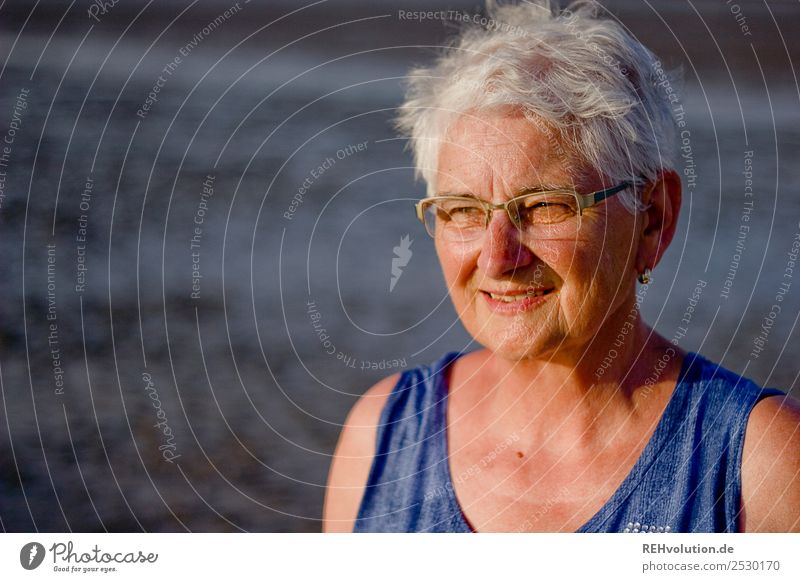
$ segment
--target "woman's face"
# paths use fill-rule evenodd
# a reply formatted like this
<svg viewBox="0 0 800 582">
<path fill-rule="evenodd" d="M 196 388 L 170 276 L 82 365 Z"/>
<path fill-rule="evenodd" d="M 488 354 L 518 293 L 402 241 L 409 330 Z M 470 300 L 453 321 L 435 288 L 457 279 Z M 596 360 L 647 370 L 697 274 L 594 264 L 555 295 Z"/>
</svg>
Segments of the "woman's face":
<svg viewBox="0 0 800 582">
<path fill-rule="evenodd" d="M 627 211 L 615 195 L 583 211 L 579 228 L 567 236 L 551 236 L 544 240 L 518 230 L 503 211 L 494 211 L 487 230 L 477 241 L 453 242 L 436 236 L 436 248 L 454 306 L 469 333 L 480 343 L 502 357 L 515 359 L 574 354 L 579 356 L 607 319 L 629 309 L 635 289 L 635 259 L 640 221 Z M 504 202 L 525 188 L 563 186 L 587 193 L 617 185 L 602 182 L 599 176 L 569 156 L 551 134 L 512 109 L 491 114 L 463 115 L 452 125 L 440 150 L 436 194 L 470 194 L 495 203 Z M 512 302 L 497 299 L 502 294 Z M 518 296 L 534 290 L 535 295 Z"/>
</svg>

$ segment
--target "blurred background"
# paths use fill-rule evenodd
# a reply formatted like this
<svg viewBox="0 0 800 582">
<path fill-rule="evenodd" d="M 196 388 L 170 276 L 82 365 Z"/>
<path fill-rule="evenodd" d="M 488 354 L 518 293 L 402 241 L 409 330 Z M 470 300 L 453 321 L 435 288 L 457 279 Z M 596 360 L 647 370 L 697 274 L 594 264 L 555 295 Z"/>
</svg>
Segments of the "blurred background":
<svg viewBox="0 0 800 582">
<path fill-rule="evenodd" d="M 410 155 L 391 127 L 408 67 L 429 62 L 466 19 L 483 13 L 476 1 L 134 1 L 0 1 L 0 293 L 0 524 L 5 531 L 319 531 L 325 480 L 341 422 L 358 396 L 382 376 L 436 359 L 447 351 L 475 349 L 449 302 L 431 242 L 415 219 L 412 202 L 424 195 L 424 184 L 414 181 Z M 800 94 L 794 61 L 800 54 L 798 3 L 712 0 L 608 1 L 601 3 L 657 54 L 668 69 L 683 68 L 684 83 L 675 87 L 686 116 L 685 192 L 680 229 L 643 300 L 645 318 L 667 337 L 763 384 L 797 391 L 800 269 L 790 278 L 800 227 Z M 463 15 L 422 21 L 402 15 L 421 8 Z M 393 279 L 392 260 L 402 254 L 408 264 Z M 746 179 L 752 179 L 753 197 L 745 197 Z M 700 300 L 689 301 L 701 281 Z"/>
</svg>

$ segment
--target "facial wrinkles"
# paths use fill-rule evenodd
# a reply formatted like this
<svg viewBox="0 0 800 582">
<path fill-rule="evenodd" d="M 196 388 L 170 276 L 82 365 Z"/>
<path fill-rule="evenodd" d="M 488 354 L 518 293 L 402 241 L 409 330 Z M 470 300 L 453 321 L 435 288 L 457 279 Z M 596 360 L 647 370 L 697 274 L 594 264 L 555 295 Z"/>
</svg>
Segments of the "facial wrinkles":
<svg viewBox="0 0 800 582">
<path fill-rule="evenodd" d="M 459 128 L 451 138 L 455 142 L 464 143 L 464 157 L 459 156 L 455 164 L 448 169 L 450 177 L 465 176 L 464 180 L 469 187 L 473 183 L 478 189 L 472 193 L 498 203 L 514 196 L 518 188 L 538 185 L 546 173 L 553 171 L 557 174 L 563 173 L 560 162 L 547 153 L 547 148 L 537 147 L 538 143 L 526 138 L 515 140 L 516 132 L 506 128 L 501 121 L 498 125 L 490 126 L 482 123 L 468 133 L 465 128 Z M 441 191 L 454 191 L 454 188 L 442 188 Z M 457 190 L 462 191 L 463 186 L 458 184 Z M 529 176 L 533 179 L 523 179 Z"/>
</svg>

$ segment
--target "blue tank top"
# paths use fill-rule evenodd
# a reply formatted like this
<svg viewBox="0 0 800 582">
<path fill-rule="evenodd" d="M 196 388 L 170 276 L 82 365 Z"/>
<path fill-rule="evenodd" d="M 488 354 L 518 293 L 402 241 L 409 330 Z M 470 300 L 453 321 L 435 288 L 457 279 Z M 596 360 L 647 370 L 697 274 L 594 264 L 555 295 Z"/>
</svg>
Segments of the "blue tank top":
<svg viewBox="0 0 800 582">
<path fill-rule="evenodd" d="M 736 532 L 740 506 L 741 483 L 740 474 L 743 441 L 748 418 L 753 406 L 764 397 L 785 394 L 779 390 L 761 388 L 751 381 L 713 363 L 698 354 L 689 352 L 683 361 L 677 385 L 655 430 L 629 474 L 603 507 L 580 528 L 577 532 Z M 430 365 L 405 371 L 389 396 L 381 415 L 377 433 L 375 454 L 354 528 L 354 532 L 472 532 L 455 495 L 449 467 L 446 422 L 448 388 L 446 367 L 463 353 L 452 351 Z"/>
</svg>

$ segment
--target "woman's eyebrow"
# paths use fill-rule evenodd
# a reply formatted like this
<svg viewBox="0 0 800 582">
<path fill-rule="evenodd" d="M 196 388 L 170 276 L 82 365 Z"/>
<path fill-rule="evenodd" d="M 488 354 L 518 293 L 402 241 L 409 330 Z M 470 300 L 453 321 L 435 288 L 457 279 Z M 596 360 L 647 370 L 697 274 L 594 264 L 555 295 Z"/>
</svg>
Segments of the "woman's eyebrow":
<svg viewBox="0 0 800 582">
<path fill-rule="evenodd" d="M 572 190 L 574 186 L 554 183 L 544 183 L 536 186 L 527 186 L 517 190 L 514 196 L 515 197 L 533 193 L 537 193 L 551 191 Z"/>
<path fill-rule="evenodd" d="M 526 186 L 517 190 L 511 198 L 514 198 L 528 194 L 552 191 L 572 190 L 575 188 L 571 185 L 566 185 L 554 183 L 545 183 L 534 186 Z M 444 196 L 452 196 L 477 199 L 482 199 L 481 197 L 469 192 L 457 192 L 446 191 L 442 192 L 437 192 L 433 197 Z"/>
</svg>

